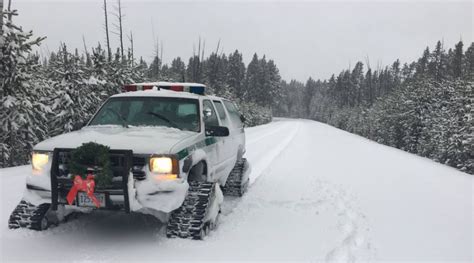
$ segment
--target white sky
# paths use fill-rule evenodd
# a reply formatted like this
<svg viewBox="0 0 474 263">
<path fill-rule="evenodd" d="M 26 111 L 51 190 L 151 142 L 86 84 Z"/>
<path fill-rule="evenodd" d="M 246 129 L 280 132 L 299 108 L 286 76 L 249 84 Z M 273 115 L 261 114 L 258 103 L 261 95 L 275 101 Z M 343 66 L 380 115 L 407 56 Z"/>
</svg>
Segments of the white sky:
<svg viewBox="0 0 474 263">
<path fill-rule="evenodd" d="M 293 78 L 304 81 L 310 76 L 314 78 L 327 78 L 359 60 L 365 62 L 367 56 L 372 67 L 389 64 L 399 57 L 402 62 L 410 62 L 419 57 L 426 46 L 433 47 L 437 40 L 443 39 L 446 47 L 451 47 L 462 38 L 467 47 L 473 40 L 473 17 L 474 9 L 472 1 L 462 2 L 434 2 L 420 1 L 386 2 L 339 1 L 333 2 L 301 2 L 201 1 L 188 2 L 176 1 L 122 1 L 125 13 L 124 27 L 127 34 L 132 30 L 134 35 L 135 55 L 142 56 L 150 62 L 154 47 L 152 27 L 164 46 L 164 61 L 169 63 L 172 58 L 180 56 L 187 61 L 200 37 L 206 41 L 206 55 L 216 48 L 218 40 L 221 39 L 221 46 L 226 54 L 237 49 L 242 52 L 247 64 L 255 52 L 275 60 L 283 78 L 288 80 Z M 19 10 L 20 15 L 15 21 L 26 29 L 32 29 L 37 36 L 48 36 L 41 48 L 43 54 L 57 49 L 61 41 L 66 43 L 69 47 L 83 49 L 82 35 L 90 48 L 100 40 L 105 46 L 102 4 L 103 0 L 85 1 L 12 0 L 12 7 Z M 118 36 L 111 35 L 113 48 L 119 47 Z M 114 13 L 115 0 L 108 0 L 109 12 Z M 115 22 L 111 14 L 108 21 Z"/>
</svg>

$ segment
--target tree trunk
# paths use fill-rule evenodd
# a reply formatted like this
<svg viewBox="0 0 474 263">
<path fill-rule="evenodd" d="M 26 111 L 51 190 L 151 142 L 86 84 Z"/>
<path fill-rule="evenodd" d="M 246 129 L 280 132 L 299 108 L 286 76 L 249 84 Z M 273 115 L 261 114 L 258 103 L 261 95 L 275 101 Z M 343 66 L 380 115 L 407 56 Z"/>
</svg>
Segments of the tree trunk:
<svg viewBox="0 0 474 263">
<path fill-rule="evenodd" d="M 11 21 L 12 19 L 12 14 L 10 13 L 11 9 L 11 0 L 9 0 L 8 3 L 8 9 L 7 10 L 9 11 L 8 16 L 8 21 Z"/>
<path fill-rule="evenodd" d="M 0 36 L 3 35 L 3 0 L 0 0 Z"/>
<path fill-rule="evenodd" d="M 123 34 L 122 19 L 122 15 L 121 0 L 118 0 L 118 11 L 119 27 L 120 45 L 122 61 L 124 58 L 123 39 Z"/>
<path fill-rule="evenodd" d="M 106 35 L 107 47 L 108 61 L 111 61 L 112 54 L 111 53 L 110 43 L 109 36 L 108 21 L 107 8 L 107 4 L 106 0 L 104 0 L 104 5 L 103 10 L 104 8 L 105 26 Z"/>
<path fill-rule="evenodd" d="M 130 35 L 129 39 L 130 41 L 131 55 L 130 53 L 131 57 L 131 65 L 134 66 L 134 50 L 133 35 L 132 31 L 130 31 Z"/>
</svg>

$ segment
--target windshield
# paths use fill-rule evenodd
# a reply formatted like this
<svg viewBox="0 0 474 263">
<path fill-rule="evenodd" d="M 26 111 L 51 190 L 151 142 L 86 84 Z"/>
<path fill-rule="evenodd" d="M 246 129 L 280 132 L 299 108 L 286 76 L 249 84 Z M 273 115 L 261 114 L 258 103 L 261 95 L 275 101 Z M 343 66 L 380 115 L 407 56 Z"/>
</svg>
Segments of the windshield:
<svg viewBox="0 0 474 263">
<path fill-rule="evenodd" d="M 183 130 L 199 132 L 200 130 L 198 107 L 198 100 L 194 99 L 176 98 L 150 97 L 123 97 L 119 98 L 110 98 L 93 118 L 89 125 L 121 125 L 125 127 L 132 126 L 161 126 L 177 128 Z"/>
</svg>

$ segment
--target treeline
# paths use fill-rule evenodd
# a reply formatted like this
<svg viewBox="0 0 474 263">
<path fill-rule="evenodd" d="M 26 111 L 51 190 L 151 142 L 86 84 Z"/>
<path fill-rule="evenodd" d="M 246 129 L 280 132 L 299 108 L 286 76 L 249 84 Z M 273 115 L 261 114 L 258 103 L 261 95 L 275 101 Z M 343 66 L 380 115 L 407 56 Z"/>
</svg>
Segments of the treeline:
<svg viewBox="0 0 474 263">
<path fill-rule="evenodd" d="M 368 138 L 383 144 L 391 146 L 426 157 L 469 173 L 474 174 L 473 154 L 474 148 L 472 114 L 474 79 L 474 42 L 464 51 L 464 42 L 457 43 L 454 48 L 446 50 L 440 40 L 432 51 L 427 47 L 420 58 L 414 62 L 401 65 L 398 59 L 390 66 L 374 70 L 368 66 L 366 71 L 362 62 L 355 63 L 354 68 L 345 70 L 327 80 L 314 80 L 310 78 L 305 84 L 295 81 L 283 84 L 283 100 L 288 101 L 276 110 L 277 115 L 310 118 Z"/>
<path fill-rule="evenodd" d="M 269 98 L 278 98 L 280 89 L 280 76 L 275 63 L 264 56 L 260 58 L 255 54 L 248 66 L 244 64 L 241 53 L 237 51 L 227 55 L 217 50 L 206 57 L 200 52 L 189 59 L 187 64 L 179 57 L 172 60 L 171 65 L 163 64 L 157 52 L 150 66 L 142 59 L 134 59 L 132 47 L 124 51 L 122 45 L 114 52 L 109 52 L 108 44 L 104 49 L 99 43 L 94 49 L 85 47 L 83 51 L 70 50 L 64 43 L 47 57 L 41 57 L 33 52 L 33 48 L 41 43 L 44 38 L 34 38 L 32 32 L 26 32 L 11 21 L 17 15 L 17 11 L 5 11 L 4 16 L 4 25 L 0 37 L 0 168 L 28 163 L 33 145 L 46 138 L 77 129 L 88 120 L 106 98 L 121 91 L 121 87 L 127 83 L 154 81 L 179 81 L 204 83 L 208 85 L 207 93 L 219 95 L 236 101 L 247 118 L 246 125 L 251 126 L 271 121 L 271 109 L 277 101 Z"/>
<path fill-rule="evenodd" d="M 207 93 L 231 99 L 236 102 L 247 118 L 246 125 L 253 126 L 271 121 L 272 115 L 272 108 L 278 104 L 282 95 L 281 88 L 281 79 L 278 68 L 273 60 L 267 60 L 265 56 L 260 58 L 255 53 L 247 67 L 243 61 L 242 54 L 237 50 L 227 55 L 219 51 L 219 44 L 217 49 L 206 58 L 198 48 L 197 55 L 193 55 L 188 61 L 187 65 L 180 57 L 173 59 L 170 65 L 166 64 L 162 65 L 160 57 L 156 55 L 148 67 L 144 60 L 140 60 L 140 64 L 142 68 L 147 68 L 146 74 L 146 78 L 150 80 L 160 80 L 182 82 L 190 82 L 203 83 L 207 85 Z M 201 46 L 201 40 L 198 45 Z"/>
<path fill-rule="evenodd" d="M 439 41 L 431 52 L 427 47 L 419 59 L 411 63 L 402 64 L 398 60 L 388 67 L 374 69 L 360 62 L 327 80 L 308 79 L 305 84 L 295 80 L 287 82 L 281 80 L 278 69 L 274 61 L 254 55 L 250 63 L 246 66 L 239 51 L 225 55 L 219 48 L 206 57 L 199 41 L 199 47 L 196 53 L 186 61 L 178 57 L 169 64 L 163 64 L 158 50 L 149 66 L 142 58 L 135 59 L 132 40 L 129 48 L 124 50 L 123 40 L 116 52 L 112 52 L 108 40 L 104 48 L 99 44 L 93 48 L 84 47 L 84 51 L 70 50 L 64 43 L 47 57 L 40 57 L 31 50 L 43 40 L 13 24 L 12 19 L 17 15 L 16 11 L 8 11 L 3 14 L 4 19 L 0 34 L 0 167 L 7 167 L 27 163 L 33 145 L 46 138 L 79 128 L 95 111 L 106 97 L 119 92 L 123 84 L 158 80 L 198 82 L 207 84 L 209 93 L 233 99 L 237 102 L 247 118 L 247 125 L 252 126 L 270 121 L 273 115 L 314 119 L 393 147 L 424 156 L 467 172 L 474 174 L 472 109 L 474 78 L 474 43 L 467 47 L 461 41 L 447 51 Z"/>
</svg>

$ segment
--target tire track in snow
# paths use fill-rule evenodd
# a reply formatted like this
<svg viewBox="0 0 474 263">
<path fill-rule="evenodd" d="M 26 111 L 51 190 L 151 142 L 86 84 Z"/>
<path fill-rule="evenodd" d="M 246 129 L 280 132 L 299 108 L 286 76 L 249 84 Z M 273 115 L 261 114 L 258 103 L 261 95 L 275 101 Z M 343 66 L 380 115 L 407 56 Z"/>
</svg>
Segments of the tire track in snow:
<svg viewBox="0 0 474 263">
<path fill-rule="evenodd" d="M 250 181 L 250 185 L 254 183 L 257 178 L 262 175 L 265 171 L 271 164 L 275 158 L 279 156 L 282 151 L 286 148 L 295 137 L 299 130 L 301 123 L 296 121 L 295 124 L 286 125 L 276 131 L 270 132 L 265 136 L 259 136 L 256 138 L 250 138 L 249 141 L 254 141 L 254 143 L 250 143 L 246 146 L 247 150 L 246 156 L 248 160 L 251 165 Z M 272 137 L 282 133 L 287 133 L 279 143 L 276 146 Z M 282 129 L 285 127 L 292 127 L 288 134 L 286 129 Z M 266 147 L 262 147 L 262 145 L 267 146 L 268 142 L 271 148 Z M 262 140 L 268 139 L 267 142 L 262 142 Z"/>
<path fill-rule="evenodd" d="M 280 132 L 286 129 L 291 125 L 287 123 L 283 123 L 285 124 L 280 124 L 278 128 L 269 132 L 267 132 L 255 137 L 249 137 L 251 138 L 247 140 L 246 144 L 251 145 L 252 145 L 265 138 L 271 136 Z"/>
</svg>

